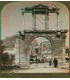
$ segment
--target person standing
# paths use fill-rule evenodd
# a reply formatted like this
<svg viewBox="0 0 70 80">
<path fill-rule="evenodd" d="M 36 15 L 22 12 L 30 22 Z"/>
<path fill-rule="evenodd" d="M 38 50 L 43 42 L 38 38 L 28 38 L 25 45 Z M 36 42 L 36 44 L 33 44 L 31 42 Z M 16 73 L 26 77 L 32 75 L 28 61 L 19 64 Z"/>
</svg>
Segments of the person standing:
<svg viewBox="0 0 70 80">
<path fill-rule="evenodd" d="M 44 57 L 44 66 L 46 69 L 46 65 L 47 61 L 46 57 Z"/>
<path fill-rule="evenodd" d="M 50 58 L 49 65 L 50 67 L 52 64 L 52 60 Z"/>
<path fill-rule="evenodd" d="M 58 60 L 55 58 L 54 57 L 53 64 L 54 62 L 54 67 L 58 67 Z"/>
</svg>

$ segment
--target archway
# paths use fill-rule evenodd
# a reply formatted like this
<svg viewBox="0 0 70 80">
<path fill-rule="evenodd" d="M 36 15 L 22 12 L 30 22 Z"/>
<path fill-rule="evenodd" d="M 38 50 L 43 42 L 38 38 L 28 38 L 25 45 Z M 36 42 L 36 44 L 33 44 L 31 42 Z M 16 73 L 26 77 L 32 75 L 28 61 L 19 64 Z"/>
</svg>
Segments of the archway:
<svg viewBox="0 0 70 80">
<path fill-rule="evenodd" d="M 40 63 L 38 64 L 43 63 L 44 65 L 44 62 L 47 64 L 51 58 L 53 61 L 54 56 L 53 51 L 54 42 L 51 36 L 45 33 L 40 34 L 42 33 L 36 33 L 35 31 L 35 34 L 29 33 L 28 35 L 27 32 L 25 32 L 25 36 L 24 45 L 24 55 L 26 59 L 26 60 L 24 64 L 28 65 L 26 66 L 33 64 Z M 32 34 L 32 35 L 31 36 L 31 34 Z"/>
<path fill-rule="evenodd" d="M 4 30 L 5 29 L 6 30 L 8 29 L 8 31 L 3 31 L 3 34 L 2 35 L 3 37 L 5 37 L 3 36 L 4 32 L 8 32 L 9 33 L 9 31 L 10 31 L 10 33 L 13 33 L 11 31 L 13 31 L 13 30 L 18 30 L 19 28 L 18 24 L 16 25 L 17 22 L 19 23 L 20 22 L 21 23 L 24 20 L 21 18 L 22 16 L 19 10 L 18 9 L 21 8 L 21 6 L 20 7 L 19 6 L 16 8 L 16 5 L 19 5 L 19 4 L 16 4 L 16 5 L 15 4 L 11 4 L 11 7 L 10 7 L 10 5 L 5 6 L 5 8 L 3 9 L 3 11 L 2 11 L 2 30 Z M 57 47 L 57 49 L 59 49 L 58 51 L 57 50 L 54 50 L 54 53 L 55 55 L 59 54 L 59 53 L 62 54 L 63 51 L 61 49 L 59 49 L 59 46 L 62 47 L 63 44 L 62 43 L 63 42 L 63 39 L 62 38 L 60 39 L 61 42 L 60 45 L 57 46 L 57 43 L 60 40 L 58 39 L 55 41 L 56 37 L 55 37 L 55 31 L 54 31 L 54 34 L 49 34 L 48 32 L 45 32 L 45 34 L 43 34 L 43 35 L 45 35 L 46 38 L 46 33 L 47 33 L 48 40 L 49 39 L 48 34 L 50 37 L 52 37 L 51 42 L 52 43 L 52 38 L 56 46 L 55 47 Z M 36 35 L 36 37 L 33 37 L 33 36 L 35 36 L 34 34 L 30 34 L 29 38 L 28 38 L 28 40 L 26 40 L 26 42 L 25 42 L 25 46 L 29 46 L 33 38 L 39 37 L 39 34 L 38 34 L 38 36 Z M 66 10 L 66 7 L 63 7 L 63 11 L 62 8 L 61 8 L 62 4 L 59 3 L 56 4 L 54 4 L 57 5 L 57 8 L 59 5 L 58 4 L 60 4 L 60 7 L 59 8 L 61 9 L 60 12 L 61 15 L 60 15 L 60 20 L 62 15 L 62 16 L 63 19 L 62 20 L 64 22 L 63 25 L 65 22 L 67 22 L 67 21 L 65 21 L 66 19 L 64 19 L 64 16 L 62 16 L 63 15 L 62 12 L 64 12 Z M 30 51 L 29 47 L 26 47 L 24 51 L 26 51 L 25 54 L 28 54 L 28 51 Z M 50 5 L 48 5 L 48 3 L 47 2 L 41 2 L 49 6 L 50 7 L 54 5 L 52 3 L 49 3 Z M 12 10 L 13 13 L 13 15 L 15 15 L 15 17 L 17 16 L 17 18 L 14 19 L 14 20 L 12 20 L 14 16 L 12 17 L 12 14 L 10 10 Z M 34 5 L 34 4 L 37 4 L 38 2 L 32 2 L 32 4 L 28 2 L 30 4 L 30 6 Z M 27 3 L 22 3 L 22 6 L 23 4 L 26 4 L 26 5 L 24 5 L 25 8 L 27 6 Z M 25 28 L 27 27 L 27 29 L 30 29 L 28 24 L 28 26 L 26 25 Z M 13 27 L 11 27 L 12 26 L 11 20 L 13 21 L 14 24 L 13 24 Z M 14 8 L 11 8 L 12 7 L 12 5 L 15 5 L 15 6 L 13 6 Z M 14 26 L 18 26 L 18 28 L 16 27 L 16 29 L 15 28 Z M 9 19 L 5 21 L 5 17 L 6 17 L 6 19 Z M 51 27 L 51 26 L 54 26 L 51 24 L 51 25 L 49 25 Z M 9 28 L 14 28 L 13 30 Z M 66 15 L 67 13 L 64 13 L 65 15 L 68 16 Z M 7 25 L 6 24 L 8 24 L 8 28 L 7 28 Z M 18 15 L 15 15 L 15 14 L 18 14 Z M 30 18 L 29 18 L 29 21 L 30 21 Z M 27 24 L 27 21 L 26 21 L 26 24 Z M 23 26 L 20 24 L 20 26 Z M 10 9 L 8 10 L 8 8 Z M 51 16 L 49 16 L 50 18 Z M 18 17 L 19 19 L 17 19 Z M 15 19 L 17 19 L 17 20 L 15 20 Z M 20 19 L 22 19 L 22 20 L 20 20 Z M 17 20 L 19 20 L 18 22 Z M 67 27 L 67 25 L 65 25 Z M 42 34 L 40 34 L 42 36 Z M 26 49 L 28 50 L 26 51 Z M 68 18 L 67 18 L 68 21 Z M 50 20 L 53 21 L 53 20 Z M 8 14 L 10 14 L 8 15 Z M 6 16 L 4 17 L 4 16 Z M 6 22 L 4 23 L 4 22 Z M 5 24 L 5 23 L 7 23 Z M 5 28 L 6 27 L 6 29 Z M 24 28 L 23 29 L 24 30 Z M 62 33 L 62 31 L 61 32 Z M 6 36 L 8 36 L 6 35 Z M 12 36 L 10 35 L 10 36 Z M 66 42 L 68 42 L 66 41 Z M 55 48 L 53 47 L 53 48 Z M 54 3 L 55 3 L 55 2 Z M 63 5 L 64 6 L 64 5 Z M 28 7 L 29 7 L 29 6 Z M 16 8 L 16 9 L 15 8 Z M 8 10 L 8 11 L 7 10 Z M 67 11 L 66 11 L 67 12 Z M 8 13 L 8 14 L 7 13 Z M 10 13 L 11 13 L 11 14 Z M 12 17 L 12 18 L 11 17 Z M 27 18 L 28 19 L 28 18 Z M 53 19 L 53 18 L 52 18 Z M 15 20 L 15 21 L 14 20 Z M 4 21 L 4 22 L 3 22 Z M 10 22 L 9 21 L 10 21 Z M 16 22 L 15 22 L 16 21 Z M 20 22 L 21 21 L 21 22 Z M 14 22 L 15 22 L 15 23 Z M 30 22 L 29 22 L 30 23 Z M 63 27 L 64 27 L 64 26 Z M 4 28 L 4 29 L 3 28 Z M 9 29 L 10 29 L 10 30 Z M 26 29 L 25 29 L 26 30 Z M 11 30 L 11 31 L 10 30 Z M 15 32 L 15 31 L 14 31 Z M 39 33 L 39 32 L 38 32 Z M 52 33 L 52 32 L 51 32 Z M 64 33 L 64 32 L 63 32 Z M 7 34 L 7 33 L 6 33 Z M 32 35 L 32 36 L 31 36 Z M 32 38 L 31 37 L 32 37 Z M 59 43 L 58 44 L 59 44 Z M 57 51 L 57 52 L 56 52 Z M 58 52 L 59 51 L 59 52 Z M 16 53 L 15 54 L 16 54 Z M 60 55 L 61 56 L 61 55 Z M 28 59 L 28 58 L 27 59 Z"/>
<path fill-rule="evenodd" d="M 48 63 L 49 61 L 52 57 L 52 47 L 51 42 L 46 38 L 42 37 L 38 37 L 34 39 L 31 43 L 30 48 L 30 53 L 31 51 L 30 56 L 30 63 Z"/>
</svg>

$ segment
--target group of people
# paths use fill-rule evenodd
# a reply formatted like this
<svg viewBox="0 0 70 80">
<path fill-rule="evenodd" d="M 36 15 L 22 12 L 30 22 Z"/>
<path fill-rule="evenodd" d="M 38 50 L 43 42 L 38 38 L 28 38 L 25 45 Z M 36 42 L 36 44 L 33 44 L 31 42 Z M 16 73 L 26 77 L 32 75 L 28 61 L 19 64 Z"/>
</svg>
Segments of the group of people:
<svg viewBox="0 0 70 80">
<path fill-rule="evenodd" d="M 58 60 L 55 58 L 54 57 L 53 63 L 55 68 L 58 67 Z M 52 60 L 50 58 L 49 65 L 50 67 L 52 64 Z"/>
<path fill-rule="evenodd" d="M 31 54 L 30 59 L 30 61 L 33 61 L 30 63 L 34 63 L 34 59 L 32 58 L 35 58 L 35 63 L 47 63 L 47 60 L 45 56 L 43 59 L 43 60 L 38 59 L 37 56 L 32 56 Z M 57 58 L 54 58 L 53 62 L 51 58 L 49 61 L 49 66 L 51 66 L 53 64 L 56 69 L 58 66 L 58 62 Z"/>
</svg>

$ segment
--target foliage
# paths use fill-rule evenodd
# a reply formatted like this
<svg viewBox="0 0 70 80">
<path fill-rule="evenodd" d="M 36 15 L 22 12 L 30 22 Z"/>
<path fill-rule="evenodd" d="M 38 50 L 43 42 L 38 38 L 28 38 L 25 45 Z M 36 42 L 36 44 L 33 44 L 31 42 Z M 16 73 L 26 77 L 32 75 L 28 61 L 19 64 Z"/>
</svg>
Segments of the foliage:
<svg viewBox="0 0 70 80">
<path fill-rule="evenodd" d="M 2 56 L 5 49 L 5 45 L 4 47 L 3 42 L 4 41 L 0 40 L 0 66 L 2 66 Z"/>
<path fill-rule="evenodd" d="M 12 65 L 15 58 L 15 56 L 13 55 L 9 55 L 8 52 L 3 52 L 6 50 L 4 44 L 3 46 L 3 41 L 1 39 L 0 44 L 0 68 L 1 66 Z"/>
<path fill-rule="evenodd" d="M 3 46 L 3 41 L 1 39 L 0 44 L 0 54 L 1 54 L 6 50 L 4 44 Z"/>
<path fill-rule="evenodd" d="M 9 64 L 10 58 L 7 52 L 5 54 L 4 52 L 1 56 L 1 62 L 2 66 L 7 65 Z"/>
</svg>

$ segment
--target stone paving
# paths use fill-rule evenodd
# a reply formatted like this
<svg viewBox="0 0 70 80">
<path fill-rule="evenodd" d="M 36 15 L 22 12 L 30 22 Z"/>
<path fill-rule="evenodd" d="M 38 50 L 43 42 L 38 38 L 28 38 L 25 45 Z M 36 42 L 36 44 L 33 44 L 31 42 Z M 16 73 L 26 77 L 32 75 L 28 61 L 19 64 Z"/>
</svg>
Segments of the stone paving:
<svg viewBox="0 0 70 80">
<path fill-rule="evenodd" d="M 64 66 L 59 66 L 58 68 L 54 68 L 52 64 L 52 66 L 49 66 L 49 65 L 45 63 L 46 64 L 32 64 L 29 69 L 24 69 L 24 68 L 17 70 L 13 70 L 9 73 L 69 73 L 68 64 L 64 64 Z"/>
</svg>

